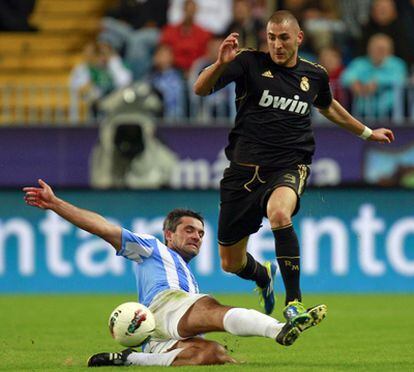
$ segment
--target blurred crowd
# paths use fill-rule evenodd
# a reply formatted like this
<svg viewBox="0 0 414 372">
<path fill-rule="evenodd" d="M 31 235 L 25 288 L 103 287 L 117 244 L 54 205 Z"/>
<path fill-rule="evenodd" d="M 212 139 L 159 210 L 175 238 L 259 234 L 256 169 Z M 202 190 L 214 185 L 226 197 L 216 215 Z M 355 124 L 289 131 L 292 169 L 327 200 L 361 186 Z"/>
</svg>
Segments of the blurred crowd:
<svg viewBox="0 0 414 372">
<path fill-rule="evenodd" d="M 255 0 L 118 0 L 117 6 L 109 11 L 102 20 L 102 29 L 95 42 L 85 46 L 84 61 L 72 71 L 71 88 L 88 93 L 99 115 L 99 100 L 114 90 L 126 87 L 134 82 L 143 81 L 150 83 L 162 98 L 164 107 L 163 116 L 169 120 L 197 115 L 209 118 L 231 117 L 235 111 L 231 102 L 235 92 L 230 88 L 202 100 L 192 94 L 191 86 L 201 69 L 214 62 L 220 42 L 231 32 L 239 32 L 240 48 L 250 48 L 266 51 L 266 23 L 269 16 L 275 9 L 289 9 L 298 19 L 305 34 L 305 40 L 300 50 L 301 57 L 324 66 L 328 72 L 335 97 L 357 116 L 388 118 L 414 116 L 414 93 L 412 88 L 414 79 L 414 0 L 281 0 L 277 1 Z M 4 0 L 11 10 L 19 1 Z M 0 27 L 6 28 L 0 13 Z"/>
</svg>

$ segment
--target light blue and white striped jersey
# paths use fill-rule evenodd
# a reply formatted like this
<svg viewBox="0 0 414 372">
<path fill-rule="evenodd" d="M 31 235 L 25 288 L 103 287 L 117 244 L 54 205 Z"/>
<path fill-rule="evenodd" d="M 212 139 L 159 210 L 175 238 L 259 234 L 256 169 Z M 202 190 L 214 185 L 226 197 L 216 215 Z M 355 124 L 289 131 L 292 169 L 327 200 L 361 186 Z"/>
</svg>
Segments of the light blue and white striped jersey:
<svg viewBox="0 0 414 372">
<path fill-rule="evenodd" d="M 126 229 L 122 229 L 122 245 L 121 249 L 117 254 L 133 261 L 139 300 L 139 302 L 148 307 L 156 294 L 167 289 L 179 289 L 191 293 L 199 293 L 199 288 L 194 276 L 189 267 L 182 257 L 175 251 L 169 248 L 155 237 L 147 234 L 135 234 Z"/>
</svg>

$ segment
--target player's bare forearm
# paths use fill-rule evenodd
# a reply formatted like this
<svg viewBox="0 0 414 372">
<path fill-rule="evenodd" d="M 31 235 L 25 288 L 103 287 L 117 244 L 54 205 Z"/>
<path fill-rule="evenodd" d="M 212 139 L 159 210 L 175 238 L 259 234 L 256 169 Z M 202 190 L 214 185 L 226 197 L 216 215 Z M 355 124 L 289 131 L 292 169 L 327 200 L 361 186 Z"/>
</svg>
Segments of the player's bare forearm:
<svg viewBox="0 0 414 372">
<path fill-rule="evenodd" d="M 59 198 L 54 194 L 52 189 L 44 181 L 39 180 L 40 187 L 26 187 L 22 190 L 25 192 L 25 201 L 28 205 L 44 209 L 48 209 L 53 211 L 66 220 L 78 227 L 90 233 L 98 236 L 110 243 L 117 251 L 121 248 L 122 242 L 122 228 L 110 223 L 102 216 L 94 212 L 79 208 Z"/>
<path fill-rule="evenodd" d="M 224 39 L 219 48 L 217 59 L 215 63 L 203 70 L 194 84 L 193 87 L 195 94 L 203 96 L 210 94 L 210 93 L 223 72 L 226 68 L 228 64 L 236 58 L 238 47 L 238 41 L 237 39 L 239 35 L 238 33 L 232 33 Z"/>
<path fill-rule="evenodd" d="M 325 116 L 325 117 L 339 126 L 357 135 L 361 135 L 365 127 L 365 125 L 355 118 L 337 101 L 333 100 L 331 104 L 328 108 L 324 109 L 319 109 L 320 113 Z"/>
<path fill-rule="evenodd" d="M 121 247 L 121 237 L 122 231 L 121 227 L 109 223 L 103 216 L 91 211 L 79 208 L 59 198 L 55 197 L 55 201 L 50 209 L 66 220 L 80 228 L 90 233 L 98 236 L 109 242 L 118 251 Z"/>
<path fill-rule="evenodd" d="M 394 135 L 392 131 L 386 128 L 381 128 L 373 130 L 369 129 L 361 122 L 354 117 L 337 101 L 333 100 L 331 104 L 328 108 L 324 109 L 319 109 L 320 113 L 332 122 L 356 135 L 368 140 L 377 142 L 382 143 L 391 143 L 394 139 Z M 368 134 L 365 136 L 366 132 Z"/>
<path fill-rule="evenodd" d="M 198 77 L 196 81 L 193 86 L 193 90 L 195 94 L 202 96 L 206 96 L 211 92 L 217 81 L 220 77 L 222 73 L 226 68 L 227 64 L 216 61 L 215 63 L 204 69 Z"/>
</svg>

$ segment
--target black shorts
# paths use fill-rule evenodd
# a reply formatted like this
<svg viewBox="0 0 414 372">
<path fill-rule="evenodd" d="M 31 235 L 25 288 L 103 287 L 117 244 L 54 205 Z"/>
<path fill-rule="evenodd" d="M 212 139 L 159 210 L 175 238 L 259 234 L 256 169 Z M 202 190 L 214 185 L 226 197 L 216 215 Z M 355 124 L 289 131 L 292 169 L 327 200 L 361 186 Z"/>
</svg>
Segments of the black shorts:
<svg viewBox="0 0 414 372">
<path fill-rule="evenodd" d="M 293 215 L 297 213 L 300 207 L 300 195 L 303 193 L 310 170 L 309 166 L 301 164 L 296 167 L 283 169 L 273 169 L 262 167 L 246 166 L 231 162 L 230 167 L 225 169 L 223 177 L 220 183 L 220 209 L 218 229 L 218 239 L 220 244 L 225 245 L 232 245 L 239 241 L 245 237 L 258 231 L 261 226 L 263 217 L 266 217 L 267 202 L 274 189 L 281 186 L 286 186 L 292 188 L 296 193 L 298 197 L 298 201 L 295 209 Z"/>
</svg>

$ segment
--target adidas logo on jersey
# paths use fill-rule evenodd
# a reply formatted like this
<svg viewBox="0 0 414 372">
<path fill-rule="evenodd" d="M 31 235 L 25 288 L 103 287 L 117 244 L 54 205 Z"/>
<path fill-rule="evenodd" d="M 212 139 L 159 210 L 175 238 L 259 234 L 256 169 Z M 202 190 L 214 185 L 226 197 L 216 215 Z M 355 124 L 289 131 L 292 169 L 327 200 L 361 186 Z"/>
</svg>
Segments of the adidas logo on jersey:
<svg viewBox="0 0 414 372">
<path fill-rule="evenodd" d="M 268 78 L 272 78 L 274 77 L 270 70 L 268 70 L 264 72 L 261 76 L 268 77 Z"/>
<path fill-rule="evenodd" d="M 273 96 L 269 94 L 269 90 L 264 90 L 261 98 L 259 102 L 259 106 L 266 107 L 274 106 L 272 108 L 277 108 L 281 110 L 293 112 L 300 114 L 306 114 L 310 111 L 308 110 L 309 106 L 308 103 L 303 101 L 299 101 L 299 95 L 294 95 L 293 99 L 291 98 L 281 97 L 277 96 Z"/>
</svg>

